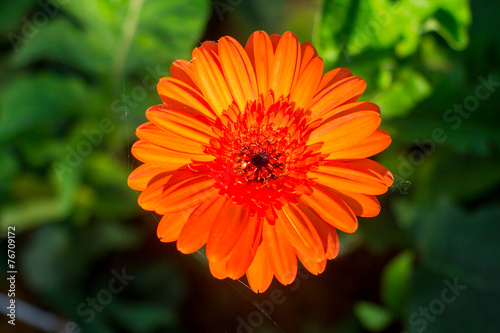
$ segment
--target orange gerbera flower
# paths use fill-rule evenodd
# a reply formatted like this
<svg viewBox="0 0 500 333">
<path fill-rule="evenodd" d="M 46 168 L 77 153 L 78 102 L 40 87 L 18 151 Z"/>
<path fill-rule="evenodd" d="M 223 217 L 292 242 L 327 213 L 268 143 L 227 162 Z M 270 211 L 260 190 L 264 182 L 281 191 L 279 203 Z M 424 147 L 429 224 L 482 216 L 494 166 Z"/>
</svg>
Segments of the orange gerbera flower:
<svg viewBox="0 0 500 333">
<path fill-rule="evenodd" d="M 171 65 L 171 77 L 161 78 L 157 90 L 163 102 L 146 110 L 148 121 L 137 129 L 139 140 L 132 147 L 132 154 L 143 163 L 129 176 L 129 187 L 141 191 L 138 201 L 141 207 L 163 215 L 157 230 L 158 236 L 163 243 L 177 241 L 177 249 L 185 254 L 195 252 L 205 245 L 210 269 L 214 277 L 238 279 L 246 273 L 249 284 L 256 293 L 266 291 L 274 276 L 284 285 L 292 283 L 296 276 L 298 260 L 313 274 L 320 274 L 325 268 L 327 259 L 336 258 L 338 251 L 337 229 L 350 233 L 357 229 L 357 216 L 370 217 L 379 214 L 380 206 L 375 196 L 386 192 L 393 181 L 391 173 L 381 165 L 367 158 L 385 149 L 391 142 L 390 135 L 378 128 L 381 121 L 379 107 L 371 102 L 355 102 L 365 89 L 366 83 L 343 67 L 323 74 L 323 62 L 310 42 L 300 43 L 294 34 L 287 32 L 282 36 L 256 31 L 249 39 L 244 49 L 233 37 L 223 37 L 217 42 L 206 42 L 192 52 L 192 61 L 178 60 Z"/>
</svg>

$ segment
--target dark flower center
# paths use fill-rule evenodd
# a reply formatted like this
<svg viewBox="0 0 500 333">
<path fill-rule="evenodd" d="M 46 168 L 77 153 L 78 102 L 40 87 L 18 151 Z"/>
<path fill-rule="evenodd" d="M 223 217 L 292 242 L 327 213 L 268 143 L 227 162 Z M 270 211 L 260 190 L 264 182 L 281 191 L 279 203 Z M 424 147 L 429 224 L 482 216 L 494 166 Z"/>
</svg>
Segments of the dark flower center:
<svg viewBox="0 0 500 333">
<path fill-rule="evenodd" d="M 234 151 L 235 156 L 235 160 L 233 167 L 236 172 L 243 177 L 245 181 L 258 182 L 266 184 L 269 179 L 278 179 L 285 168 L 285 158 L 282 153 L 278 152 L 273 148 L 274 144 L 268 140 L 252 142 L 246 142 L 241 145 L 239 149 Z"/>
<path fill-rule="evenodd" d="M 265 167 L 269 162 L 269 158 L 266 153 L 262 153 L 264 152 L 253 155 L 253 156 L 250 160 L 251 163 L 258 168 Z"/>
</svg>

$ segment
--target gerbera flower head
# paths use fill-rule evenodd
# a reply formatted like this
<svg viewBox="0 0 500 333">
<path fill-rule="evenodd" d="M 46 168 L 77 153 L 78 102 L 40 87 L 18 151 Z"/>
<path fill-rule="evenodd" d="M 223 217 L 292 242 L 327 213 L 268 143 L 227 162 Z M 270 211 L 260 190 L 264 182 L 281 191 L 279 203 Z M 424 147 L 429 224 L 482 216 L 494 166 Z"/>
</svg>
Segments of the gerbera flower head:
<svg viewBox="0 0 500 333">
<path fill-rule="evenodd" d="M 140 207 L 163 215 L 157 230 L 158 236 L 163 243 L 176 241 L 178 250 L 184 253 L 195 252 L 205 245 L 210 270 L 215 277 L 238 279 L 246 274 L 250 287 L 257 292 L 266 291 L 274 276 L 283 284 L 291 284 L 296 277 L 298 261 L 314 275 L 323 272 L 327 260 L 335 258 L 338 252 L 337 230 L 354 233 L 358 225 L 357 216 L 370 217 L 379 214 L 380 206 L 375 196 L 386 192 L 393 181 L 391 173 L 381 165 L 367 158 L 385 149 L 391 142 L 390 135 L 378 128 L 381 122 L 379 106 L 369 102 L 355 102 L 365 89 L 366 83 L 343 67 L 323 74 L 323 61 L 309 42 L 300 44 L 296 36 L 288 31 L 280 37 L 257 30 L 243 47 L 232 37 L 223 37 L 217 42 L 206 42 L 194 49 L 191 61 L 177 60 L 171 65 L 171 77 L 161 78 L 157 90 L 163 102 L 146 110 L 148 121 L 137 129 L 139 140 L 132 147 L 132 154 L 143 163 L 129 176 L 129 186 L 142 192 L 138 200 Z"/>
</svg>

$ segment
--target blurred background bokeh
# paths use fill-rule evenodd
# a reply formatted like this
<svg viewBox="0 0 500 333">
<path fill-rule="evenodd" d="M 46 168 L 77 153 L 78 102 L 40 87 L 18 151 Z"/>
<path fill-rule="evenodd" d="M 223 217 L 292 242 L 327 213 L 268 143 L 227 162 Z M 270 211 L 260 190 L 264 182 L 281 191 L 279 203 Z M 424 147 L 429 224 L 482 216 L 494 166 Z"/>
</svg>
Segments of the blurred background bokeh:
<svg viewBox="0 0 500 333">
<path fill-rule="evenodd" d="M 20 0 L 0 2 L 0 277 L 1 332 L 415 332 L 500 332 L 500 30 L 496 22 L 500 14 L 500 2 L 487 0 L 327 0 L 182 0 Z M 301 41 L 313 41 L 328 70 L 344 66 L 367 81 L 367 90 L 361 99 L 378 103 L 382 110 L 382 127 L 392 135 L 393 145 L 375 158 L 395 173 L 395 183 L 388 193 L 380 197 L 383 209 L 377 218 L 361 219 L 356 234 L 341 234 L 340 254 L 320 276 L 301 275 L 296 284 L 286 287 L 274 281 L 267 293 L 256 295 L 241 281 L 221 281 L 211 277 L 203 254 L 181 255 L 172 244 L 160 243 L 156 237 L 157 215 L 141 210 L 137 204 L 138 193 L 127 187 L 126 177 L 138 164 L 130 153 L 136 126 L 146 121 L 145 109 L 161 102 L 154 87 L 159 78 L 169 75 L 170 64 L 177 59 L 190 59 L 191 50 L 202 42 L 230 34 L 244 44 L 253 31 L 262 29 L 271 34 L 293 31 Z M 8 325 L 7 308 L 9 288 L 7 227 L 15 226 L 15 296 L 17 308 L 16 326 Z"/>
</svg>

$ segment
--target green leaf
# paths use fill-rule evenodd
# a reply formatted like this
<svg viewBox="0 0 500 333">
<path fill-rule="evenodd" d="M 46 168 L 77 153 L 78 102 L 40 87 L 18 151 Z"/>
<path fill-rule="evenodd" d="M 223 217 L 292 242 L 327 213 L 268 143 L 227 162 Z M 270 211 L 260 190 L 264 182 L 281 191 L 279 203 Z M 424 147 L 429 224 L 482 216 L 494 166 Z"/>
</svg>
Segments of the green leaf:
<svg viewBox="0 0 500 333">
<path fill-rule="evenodd" d="M 435 18 L 437 22 L 436 30 L 447 42 L 454 50 L 464 50 L 468 45 L 469 41 L 468 32 L 468 28 L 471 22 L 471 11 L 469 7 L 469 1 L 465 0 L 441 0 L 439 3 L 440 7 L 435 14 Z"/>
<path fill-rule="evenodd" d="M 2 1 L 0 4 L 0 31 L 2 35 L 6 34 L 8 39 L 15 38 L 8 34 L 15 34 L 22 37 L 23 34 L 20 30 L 19 32 L 14 30 L 18 26 L 22 26 L 28 22 L 29 22 L 32 17 L 26 16 L 29 9 L 33 7 L 35 1 L 31 0 L 19 0 L 17 1 Z M 19 20 L 20 17 L 24 19 Z"/>
<path fill-rule="evenodd" d="M 403 189 L 404 181 L 410 181 L 412 185 L 408 190 L 413 199 L 422 202 L 431 203 L 443 197 L 449 197 L 456 200 L 464 200 L 474 201 L 477 197 L 487 194 L 500 184 L 500 170 L 496 167 L 500 162 L 500 157 L 495 155 L 490 157 L 478 156 L 473 154 L 457 155 L 448 149 L 435 143 L 431 147 L 432 141 L 426 138 L 426 141 L 414 140 L 418 143 L 425 143 L 427 148 L 434 147 L 425 154 L 419 150 L 404 151 L 391 163 L 384 164 L 391 168 L 396 180 L 394 188 Z M 402 216 L 401 221 L 408 222 L 406 217 Z"/>
<path fill-rule="evenodd" d="M 134 39 L 131 40 L 130 55 L 127 60 L 126 67 L 128 71 L 143 70 L 147 66 L 169 63 L 176 59 L 180 56 L 187 60 L 191 60 L 191 51 L 193 47 L 200 44 L 200 38 L 210 13 L 211 7 L 209 2 L 202 0 L 191 0 L 180 2 L 156 0 L 145 1 L 140 15 L 136 33 Z"/>
<path fill-rule="evenodd" d="M 58 17 L 54 20 L 37 30 L 36 36 L 23 44 L 13 61 L 13 65 L 18 68 L 26 66 L 36 61 L 49 61 L 63 64 L 69 72 L 73 68 L 87 72 L 103 72 L 110 66 L 109 55 L 105 49 L 96 45 L 89 46 L 90 36 L 85 35 L 76 25 L 64 17 Z"/>
<path fill-rule="evenodd" d="M 9 149 L 5 146 L 0 149 L 0 170 L 3 170 L 0 174 L 0 184 L 7 184 L 7 181 L 12 179 L 15 174 L 19 172 L 19 163 L 18 159 L 14 153 Z M 0 197 L 4 197 L 4 190 L 7 190 L 6 186 L 2 186 L 0 189 Z"/>
<path fill-rule="evenodd" d="M 322 54 L 328 62 L 337 62 L 342 55 L 349 57 L 358 55 L 370 49 L 394 49 L 399 57 L 403 58 L 415 53 L 418 48 L 421 36 L 430 30 L 434 30 L 441 34 L 453 48 L 462 49 L 468 44 L 467 28 L 470 23 L 470 9 L 466 0 L 454 1 L 449 0 L 433 1 L 407 1 L 373 0 L 345 1 L 324 0 L 321 21 L 317 33 L 317 42 Z"/>
<path fill-rule="evenodd" d="M 500 310 L 500 259 L 497 254 L 500 253 L 500 245 L 497 239 L 500 234 L 500 208 L 496 205 L 485 207 L 471 214 L 466 213 L 449 201 L 443 200 L 434 205 L 418 207 L 419 214 L 410 229 L 418 250 L 419 260 L 411 279 L 410 291 L 405 323 L 409 332 L 418 332 L 424 330 L 431 332 L 450 332 L 463 331 L 494 332 L 499 330 L 500 326 L 495 318 Z M 424 311 L 428 312 L 431 319 L 425 319 Z M 449 287 L 455 285 L 460 287 Z"/>
<path fill-rule="evenodd" d="M 446 194 L 455 199 L 462 199 L 460 200 L 472 199 L 484 193 L 488 193 L 500 184 L 500 169 L 497 167 L 500 163 L 500 159 L 498 156 L 486 157 L 475 156 L 471 154 L 461 156 L 446 154 L 442 154 L 426 178 L 425 181 L 426 186 L 423 187 L 420 196 L 430 198 L 442 196 Z M 458 164 L 461 168 L 455 168 Z"/>
<path fill-rule="evenodd" d="M 432 87 L 422 74 L 409 67 L 402 67 L 397 73 L 396 77 L 390 85 L 390 86 L 382 90 L 373 97 L 373 102 L 378 104 L 383 111 L 383 115 L 386 119 L 407 114 L 420 101 L 431 95 L 432 91 Z"/>
<path fill-rule="evenodd" d="M 497 319 L 500 310 L 498 294 L 476 289 L 461 274 L 453 276 L 439 274 L 434 270 L 422 267 L 417 267 L 412 275 L 410 287 L 411 291 L 405 316 L 402 322 L 405 328 L 405 332 L 412 333 L 426 332 L 430 333 L 457 332 L 500 332 L 500 325 Z"/>
<path fill-rule="evenodd" d="M 397 256 L 386 266 L 382 275 L 382 284 L 381 286 L 382 298 L 384 302 L 391 310 L 395 314 L 399 316 L 403 314 L 403 310 L 407 299 L 409 279 L 412 269 L 412 265 L 414 258 L 413 254 L 409 251 L 404 251 Z"/>
<path fill-rule="evenodd" d="M 377 304 L 369 302 L 362 301 L 357 303 L 354 308 L 354 311 L 357 317 L 363 326 L 370 331 L 374 332 L 378 332 L 383 330 L 390 324 L 392 320 L 392 316 L 390 312 L 385 308 Z"/>
<path fill-rule="evenodd" d="M 70 116 L 75 109 L 86 104 L 89 97 L 86 87 L 83 82 L 75 78 L 68 78 L 60 77 L 48 74 L 44 74 L 34 77 L 20 76 L 14 81 L 5 86 L 0 97 L 0 108 L 2 112 L 0 115 L 0 141 L 8 140 L 19 134 L 22 131 L 36 126 L 46 129 L 61 123 L 61 121 Z"/>
<path fill-rule="evenodd" d="M 42 295 L 50 295 L 71 285 L 70 281 L 74 278 L 75 271 L 67 269 L 70 262 L 68 256 L 71 252 L 72 244 L 69 230 L 61 224 L 46 226 L 48 227 L 37 230 L 23 249 L 20 262 L 23 273 L 23 280 L 31 289 Z"/>
<path fill-rule="evenodd" d="M 23 202 L 8 205 L 4 206 L 0 214 L 0 225 L 5 228 L 10 225 L 15 225 L 18 232 L 22 232 L 45 223 L 59 221 L 68 217 L 71 212 L 80 176 L 79 170 L 75 170 L 63 181 L 59 181 L 54 178 L 52 180 L 52 185 L 56 190 L 56 194 L 48 198 L 41 197 L 39 196 Z M 48 186 L 44 182 L 43 186 Z"/>
<path fill-rule="evenodd" d="M 356 11 L 355 5 L 357 2 L 345 0 L 335 1 L 324 0 L 321 12 L 321 19 L 316 35 L 316 47 L 319 48 L 322 58 L 329 63 L 334 63 L 340 58 L 342 50 L 346 47 L 349 31 L 352 26 L 352 17 Z"/>
<path fill-rule="evenodd" d="M 46 26 L 39 29 L 36 37 L 23 45 L 17 57 L 14 61 L 17 66 L 24 66 L 38 60 L 47 60 L 72 66 L 94 74 L 105 74 L 117 83 L 122 83 L 122 75 L 135 74 L 139 71 L 146 72 L 149 66 L 155 67 L 160 64 L 168 64 L 181 56 L 189 59 L 191 48 L 200 43 L 199 38 L 209 17 L 210 6 L 208 2 L 201 0 L 192 0 L 179 2 L 156 0 L 129 0 L 125 1 L 89 1 L 81 3 L 69 2 L 61 6 L 62 10 L 70 14 L 72 20 L 61 14 Z"/>
</svg>

